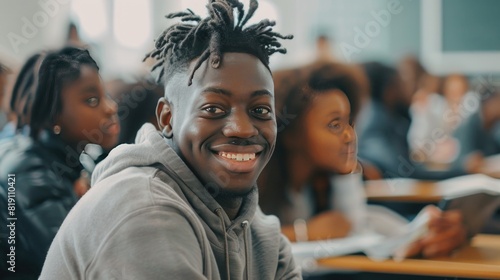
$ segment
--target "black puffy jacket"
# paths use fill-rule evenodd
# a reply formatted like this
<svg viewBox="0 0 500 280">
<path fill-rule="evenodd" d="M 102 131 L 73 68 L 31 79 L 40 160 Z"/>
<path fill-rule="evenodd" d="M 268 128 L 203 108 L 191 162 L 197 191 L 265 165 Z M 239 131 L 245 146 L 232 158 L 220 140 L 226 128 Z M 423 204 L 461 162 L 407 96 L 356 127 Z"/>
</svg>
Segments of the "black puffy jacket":
<svg viewBox="0 0 500 280">
<path fill-rule="evenodd" d="M 13 138 L 0 142 L 0 211 L 1 215 L 0 242 L 1 251 L 0 258 L 0 279 L 37 279 L 42 267 L 46 254 L 53 239 L 64 219 L 78 199 L 73 190 L 73 183 L 78 179 L 83 168 L 80 163 L 78 155 L 57 136 L 51 133 L 45 133 L 40 140 L 34 141 L 26 136 L 18 135 Z M 8 238 L 12 232 L 5 226 L 11 222 L 8 210 L 7 199 L 9 192 L 8 177 L 10 173 L 14 175 L 10 177 L 15 179 L 15 226 L 15 244 L 8 244 Z M 7 255 L 10 251 L 10 246 L 15 246 L 15 273 L 7 271 L 9 266 Z"/>
</svg>

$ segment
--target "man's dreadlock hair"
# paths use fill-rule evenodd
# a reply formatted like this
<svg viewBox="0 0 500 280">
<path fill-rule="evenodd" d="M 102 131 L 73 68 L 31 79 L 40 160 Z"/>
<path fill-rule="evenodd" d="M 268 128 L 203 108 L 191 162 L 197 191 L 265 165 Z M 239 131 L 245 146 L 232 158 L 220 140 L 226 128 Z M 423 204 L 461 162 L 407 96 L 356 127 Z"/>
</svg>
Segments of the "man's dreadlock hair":
<svg viewBox="0 0 500 280">
<path fill-rule="evenodd" d="M 243 28 L 259 6 L 257 0 L 250 0 L 249 9 L 245 15 L 242 3 L 237 0 L 209 0 L 207 7 L 209 16 L 203 19 L 191 11 L 173 13 L 165 16 L 170 19 L 181 17 L 181 22 L 167 28 L 157 39 L 153 51 L 147 54 L 144 60 L 150 57 L 157 60 L 151 71 L 162 67 L 157 79 L 159 83 L 166 74 L 167 78 L 176 71 L 184 70 L 193 59 L 199 58 L 189 77 L 188 85 L 191 85 L 194 74 L 204 61 L 208 59 L 210 64 L 213 68 L 218 68 L 222 62 L 222 52 L 240 52 L 252 54 L 259 58 L 264 65 L 269 69 L 269 56 L 276 52 L 286 53 L 286 49 L 282 48 L 278 38 L 285 39 L 293 39 L 292 35 L 284 36 L 271 30 L 276 22 L 265 19 L 256 24 Z M 235 25 L 234 9 L 236 9 L 237 20 Z"/>
</svg>

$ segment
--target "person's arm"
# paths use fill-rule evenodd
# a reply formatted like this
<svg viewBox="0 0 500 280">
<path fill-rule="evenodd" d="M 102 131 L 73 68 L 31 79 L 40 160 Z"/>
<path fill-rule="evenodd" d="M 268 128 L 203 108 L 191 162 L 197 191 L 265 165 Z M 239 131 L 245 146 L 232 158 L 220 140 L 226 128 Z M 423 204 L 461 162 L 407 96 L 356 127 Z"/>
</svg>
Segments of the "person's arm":
<svg viewBox="0 0 500 280">
<path fill-rule="evenodd" d="M 307 240 L 322 240 L 336 238 L 346 237 L 349 233 L 351 229 L 351 225 L 347 218 L 343 214 L 338 211 L 325 211 L 312 217 L 306 221 L 306 228 Z M 283 234 L 292 242 L 296 242 L 296 234 L 294 225 L 283 225 L 281 228 Z"/>
<path fill-rule="evenodd" d="M 422 211 L 428 211 L 430 218 L 428 225 L 428 231 L 425 235 L 402 250 L 396 253 L 396 257 L 410 257 L 420 255 L 429 258 L 449 255 L 456 249 L 463 245 L 467 242 L 465 226 L 463 226 L 461 213 L 455 210 L 445 211 L 443 212 L 437 207 L 430 205 L 423 209 Z"/>
<path fill-rule="evenodd" d="M 362 170 L 359 166 L 357 173 L 338 175 L 332 176 L 331 181 L 333 188 L 331 192 L 332 196 L 330 200 L 334 210 L 340 211 L 348 220 L 351 226 L 351 230 L 348 234 L 356 234 L 362 232 L 366 227 L 366 219 L 367 211 L 366 207 L 367 203 L 362 177 Z"/>
<path fill-rule="evenodd" d="M 211 265 L 208 260 L 209 256 L 204 255 L 210 245 L 203 242 L 201 230 L 191 224 L 185 213 L 181 213 L 178 209 L 170 209 L 158 206 L 150 209 L 144 209 L 134 215 L 130 216 L 107 238 L 103 240 L 101 249 L 96 252 L 94 259 L 86 269 L 85 279 L 161 279 L 165 278 L 174 279 L 207 279 L 206 274 L 210 275 Z"/>
</svg>

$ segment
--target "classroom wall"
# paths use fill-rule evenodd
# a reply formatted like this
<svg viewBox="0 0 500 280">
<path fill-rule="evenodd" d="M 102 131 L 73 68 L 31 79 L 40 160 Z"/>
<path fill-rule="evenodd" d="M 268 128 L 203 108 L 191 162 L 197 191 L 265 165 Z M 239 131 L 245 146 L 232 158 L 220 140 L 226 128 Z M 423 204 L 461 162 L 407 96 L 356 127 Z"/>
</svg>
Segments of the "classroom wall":
<svg viewBox="0 0 500 280">
<path fill-rule="evenodd" d="M 425 15 L 421 10 L 422 1 L 414 0 L 307 0 L 259 0 L 274 6 L 278 23 L 276 30 L 285 34 L 294 34 L 295 40 L 283 42 L 289 53 L 288 57 L 278 54 L 271 59 L 271 66 L 275 69 L 307 63 L 314 57 L 314 40 L 320 34 L 327 34 L 334 40 L 332 50 L 339 60 L 357 62 L 371 60 L 394 63 L 406 54 L 421 55 L 422 41 L 421 19 Z M 54 48 L 62 45 L 70 17 L 71 0 L 0 0 L 0 58 L 6 57 L 20 63 L 29 55 L 40 48 Z M 446 50 L 456 50 L 485 46 L 491 49 L 491 44 L 500 45 L 500 37 L 487 35 L 494 32 L 500 22 L 492 11 L 500 10 L 500 0 L 443 0 L 443 6 L 452 13 L 468 12 L 468 17 L 451 20 L 445 19 L 445 24 L 453 26 L 444 37 Z M 110 32 L 95 42 L 90 42 L 94 46 L 103 45 L 95 49 L 97 59 L 110 61 L 102 65 L 103 76 L 110 77 L 126 74 L 133 75 L 141 68 L 140 58 L 152 45 L 153 40 L 171 21 L 165 19 L 164 15 L 195 3 L 204 6 L 205 0 L 181 0 L 177 1 L 151 0 L 151 20 L 153 29 L 148 39 L 151 43 L 136 49 L 127 48 L 117 44 Z M 485 38 L 495 37 L 493 43 L 484 43 L 480 37 L 476 43 L 461 38 L 461 33 L 469 27 L 459 22 L 476 22 L 488 12 L 493 22 L 484 29 Z M 105 0 L 93 0 L 88 2 L 103 1 L 110 10 L 114 1 Z M 23 37 L 12 44 L 12 33 Z M 28 32 L 30 23 L 38 30 L 32 34 Z M 44 12 L 48 19 L 44 24 Z M 54 13 L 54 4 L 59 8 Z M 112 30 L 111 19 L 108 28 Z M 390 13 L 390 20 L 385 16 Z M 136 20 L 132 15 L 131 20 Z M 23 31 L 28 33 L 24 36 Z"/>
<path fill-rule="evenodd" d="M 500 37 L 498 34 L 498 27 L 500 24 L 500 17 L 497 15 L 500 10 L 500 1 L 494 0 L 443 0 L 443 51 L 447 52 L 468 51 L 500 51 Z"/>
<path fill-rule="evenodd" d="M 42 48 L 52 48 L 60 46 L 64 41 L 64 34 L 66 34 L 68 17 L 69 17 L 69 0 L 45 0 L 41 1 L 23 0 L 0 0 L 0 58 L 9 60 L 8 63 L 15 67 L 22 63 L 25 58 Z"/>
<path fill-rule="evenodd" d="M 277 54 L 271 63 L 275 66 L 291 64 L 299 64 L 310 60 L 314 52 L 314 39 L 320 33 L 327 33 L 335 39 L 334 50 L 340 59 L 356 61 L 374 59 L 390 62 L 395 60 L 395 53 L 399 56 L 409 52 L 418 52 L 419 40 L 419 1 L 400 0 L 402 10 L 400 14 L 392 15 L 388 26 L 381 26 L 379 34 L 369 38 L 366 44 L 356 46 L 356 36 L 360 37 L 358 30 L 364 30 L 368 23 L 374 19 L 372 14 L 386 9 L 390 0 L 377 0 L 373 1 L 355 0 L 350 1 L 336 0 L 319 0 L 301 1 L 279 0 L 264 0 L 274 5 L 278 14 L 278 20 L 277 31 L 293 34 L 296 39 L 285 44 L 291 54 L 287 59 Z M 55 48 L 63 44 L 67 26 L 70 16 L 70 8 L 71 4 L 69 0 L 42 0 L 38 1 L 26 0 L 0 0 L 0 17 L 3 24 L 0 24 L 0 52 L 15 57 L 16 61 L 21 61 L 39 48 Z M 97 51 L 97 59 L 109 58 L 117 63 L 110 66 L 104 65 L 103 72 L 109 72 L 121 71 L 125 66 L 130 64 L 130 60 L 136 58 L 135 50 L 123 48 L 113 42 L 113 37 L 108 35 L 96 42 L 107 46 Z M 183 1 L 151 0 L 153 29 L 151 40 L 170 22 L 163 17 L 166 13 L 180 9 Z M 22 35 L 25 18 L 33 23 L 33 16 L 42 13 L 47 13 L 46 9 L 56 9 L 51 6 L 60 8 L 48 17 L 48 23 L 40 28 L 34 24 L 38 30 L 36 34 L 18 44 L 13 46 L 9 34 L 14 33 Z M 344 50 L 352 46 L 357 50 L 350 55 Z M 107 8 L 111 9 L 110 1 L 105 1 Z M 184 0 L 188 2 L 194 0 Z"/>
<path fill-rule="evenodd" d="M 356 62 L 371 60 L 377 60 L 389 63 L 394 63 L 401 57 L 409 53 L 418 55 L 420 51 L 420 2 L 409 0 L 378 0 L 374 1 L 356 0 L 347 1 L 339 0 L 319 0 L 303 1 L 273 0 L 272 2 L 277 6 L 277 10 L 281 12 L 279 28 L 287 33 L 291 33 L 296 37 L 294 41 L 286 44 L 290 54 L 297 58 L 290 61 L 289 59 L 277 62 L 284 67 L 290 64 L 300 64 L 310 60 L 314 53 L 314 39 L 320 34 L 326 34 L 334 40 L 332 50 L 339 60 Z"/>
</svg>

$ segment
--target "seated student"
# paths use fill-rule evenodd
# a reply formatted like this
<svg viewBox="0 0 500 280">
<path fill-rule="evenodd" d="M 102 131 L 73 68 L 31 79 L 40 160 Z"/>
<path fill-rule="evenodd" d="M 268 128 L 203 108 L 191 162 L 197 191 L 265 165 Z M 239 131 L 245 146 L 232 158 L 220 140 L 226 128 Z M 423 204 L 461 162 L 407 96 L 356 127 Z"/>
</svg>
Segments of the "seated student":
<svg viewBox="0 0 500 280">
<path fill-rule="evenodd" d="M 345 161 L 345 169 L 353 170 L 357 163 L 355 155 L 341 152 L 337 154 L 335 150 L 350 147 L 342 144 L 337 140 L 327 136 L 334 131 L 330 126 L 330 116 L 323 116 L 324 113 L 315 101 L 321 99 L 322 104 L 328 108 L 339 105 L 339 96 L 333 95 L 316 93 L 318 87 L 326 87 L 339 88 L 348 93 L 353 107 L 352 114 L 348 117 L 354 119 L 358 106 L 361 90 L 353 75 L 349 66 L 336 63 L 318 63 L 309 67 L 278 71 L 274 75 L 276 98 L 276 109 L 278 120 L 278 134 L 276 147 L 273 156 L 259 178 L 259 203 L 264 212 L 278 216 L 282 224 L 282 231 L 290 240 L 294 241 L 298 239 L 295 235 L 293 224 L 296 219 L 308 219 L 308 239 L 313 240 L 346 236 L 351 231 L 351 226 L 348 220 L 339 211 L 334 211 L 329 202 L 329 177 L 337 162 Z M 339 147 L 325 149 L 327 143 Z"/>
<path fill-rule="evenodd" d="M 365 204 L 359 164 L 356 155 L 356 137 L 353 121 L 359 106 L 360 89 L 344 65 L 334 64 L 327 64 L 295 78 L 295 84 L 287 87 L 282 92 L 280 82 L 276 80 L 276 112 L 286 112 L 286 115 L 278 116 L 278 126 L 281 130 L 278 135 L 275 153 L 259 178 L 260 204 L 264 212 L 277 215 L 283 224 L 282 231 L 291 240 L 318 240 L 345 236 L 351 233 L 359 233 L 368 227 L 368 211 Z M 447 254 L 465 241 L 465 231 L 461 224 L 461 215 L 456 212 L 446 212 L 442 214 L 437 208 L 431 207 L 426 209 L 431 215 L 428 234 L 409 246 L 408 251 L 401 253 L 410 256 L 420 253 L 427 257 Z M 294 224 L 298 220 L 305 220 L 306 229 L 298 233 Z M 385 210 L 387 216 L 396 216 L 391 211 Z M 374 230 L 382 233 L 385 229 L 380 226 Z M 369 226 L 377 227 L 376 223 Z"/>
<path fill-rule="evenodd" d="M 400 75 L 403 89 L 401 89 L 410 94 L 416 94 L 421 88 L 424 79 L 429 75 L 426 70 L 421 63 L 418 58 L 413 55 L 406 55 L 399 61 L 397 66 L 397 70 Z"/>
<path fill-rule="evenodd" d="M 119 127 L 117 123 L 117 115 L 116 104 L 105 95 L 96 64 L 87 51 L 74 48 L 66 48 L 48 54 L 41 63 L 39 71 L 27 70 L 34 73 L 32 85 L 37 90 L 31 105 L 24 105 L 27 110 L 20 120 L 30 116 L 30 135 L 33 141 L 21 141 L 22 134 L 2 143 L 0 165 L 0 183 L 5 195 L 7 191 L 8 174 L 15 174 L 16 215 L 16 274 L 8 271 L 9 265 L 2 259 L 2 279 L 18 278 L 23 279 L 37 279 L 39 275 L 49 247 L 59 227 L 68 213 L 83 193 L 78 194 L 75 189 L 81 179 L 81 172 L 84 168 L 79 161 L 79 154 L 88 142 L 98 144 L 107 149 L 113 148 L 118 139 Z M 6 256 L 6 248 L 2 248 L 2 257 Z M 18 78 L 23 80 L 26 76 L 22 75 Z M 3 215 L 7 207 L 1 209 Z"/>
<path fill-rule="evenodd" d="M 480 96 L 480 109 L 458 127 L 453 135 L 458 142 L 459 150 L 458 157 L 455 163 L 457 165 L 463 165 L 470 157 L 481 157 L 494 155 L 500 153 L 500 87 L 489 86 L 481 89 Z M 480 172 L 481 164 L 476 166 L 478 172 Z M 482 160 L 478 162 L 483 163 Z"/>
<path fill-rule="evenodd" d="M 4 173 L 1 169 L 5 167 L 10 168 L 10 163 L 3 159 L 17 152 L 24 151 L 33 145 L 32 140 L 29 136 L 29 127 L 27 124 L 29 105 L 28 99 L 32 100 L 36 86 L 35 78 L 38 74 L 39 65 L 41 61 L 41 54 L 37 53 L 29 58 L 25 62 L 16 78 L 10 99 L 10 109 L 13 118 L 0 133 L 4 139 L 0 139 L 0 172 L 5 180 L 9 181 Z M 0 242 L 1 245 L 0 250 L 2 253 L 0 257 L 0 276 L 4 279 L 35 279 L 39 273 L 40 268 L 34 272 L 30 271 L 30 267 L 26 265 L 26 260 L 31 257 L 28 245 L 20 239 L 25 237 L 20 233 L 20 238 L 16 245 L 16 257 L 23 269 L 16 268 L 16 273 L 9 272 L 7 269 L 8 264 L 6 260 L 10 260 L 10 256 L 5 259 L 7 253 L 10 253 L 10 246 L 9 242 Z M 1 183 L 0 192 L 0 200 L 4 201 L 8 201 L 8 196 L 6 191 L 9 186 L 5 185 L 6 190 Z M 3 224 L 8 224 L 8 212 L 3 209 L 0 212 L 0 222 Z M 2 231 L 0 233 L 0 240 L 9 240 L 10 231 Z"/>
<path fill-rule="evenodd" d="M 450 163 L 456 159 L 459 148 L 456 141 L 452 136 L 454 131 L 461 123 L 466 122 L 469 117 L 477 110 L 478 99 L 476 94 L 470 91 L 467 78 L 462 75 L 457 74 L 453 74 L 446 77 L 443 84 L 443 96 L 434 91 L 429 93 L 425 100 L 418 102 L 414 102 L 411 107 L 412 117 L 412 123 L 408 135 L 408 140 L 414 153 L 414 158 L 423 160 L 431 164 L 445 165 Z M 420 91 L 415 95 L 421 95 Z M 429 79 L 432 84 L 432 78 Z"/>
<path fill-rule="evenodd" d="M 441 141 L 444 136 L 449 135 L 451 131 L 444 120 L 444 113 L 447 107 L 445 98 L 440 94 L 441 90 L 442 78 L 430 75 L 426 75 L 421 78 L 418 90 L 413 94 L 411 104 L 409 110 L 411 117 L 411 122 L 407 137 L 411 153 L 413 159 L 420 162 L 443 163 L 449 158 L 450 150 L 445 141 Z M 436 144 L 435 149 L 427 150 L 430 143 Z M 436 130 L 442 132 L 439 138 L 436 135 Z"/>
<path fill-rule="evenodd" d="M 157 108 L 158 119 L 162 132 L 157 131 L 152 124 L 145 124 L 138 133 L 135 144 L 117 146 L 94 171 L 91 190 L 77 204 L 63 224 L 50 248 L 40 279 L 160 279 L 165 277 L 175 279 L 300 279 L 300 272 L 294 263 L 288 241 L 281 234 L 277 218 L 263 215 L 258 206 L 255 182 L 271 155 L 275 145 L 276 123 L 274 111 L 274 87 L 269 65 L 269 55 L 284 51 L 277 39 L 286 37 L 272 31 L 273 22 L 266 20 L 248 27 L 243 26 L 257 9 L 257 2 L 252 0 L 246 15 L 240 2 L 233 1 L 208 1 L 209 17 L 202 19 L 190 11 L 171 14 L 169 18 L 181 17 L 183 23 L 171 26 L 156 40 L 156 48 L 149 56 L 159 59 L 157 65 L 162 68 L 159 78 L 165 81 L 165 97 L 161 99 Z"/>
<path fill-rule="evenodd" d="M 440 180 L 467 174 L 474 171 L 468 168 L 473 164 L 467 164 L 444 171 L 438 171 L 430 170 L 415 161 L 410 155 L 409 146 L 407 137 L 411 121 L 409 114 L 409 108 L 411 96 L 402 90 L 401 81 L 395 69 L 378 63 L 368 63 L 363 65 L 371 85 L 371 99 L 363 109 L 357 119 L 356 131 L 358 135 L 359 158 L 376 166 L 382 172 L 382 176 L 386 178 L 405 177 L 430 180 Z"/>
</svg>

